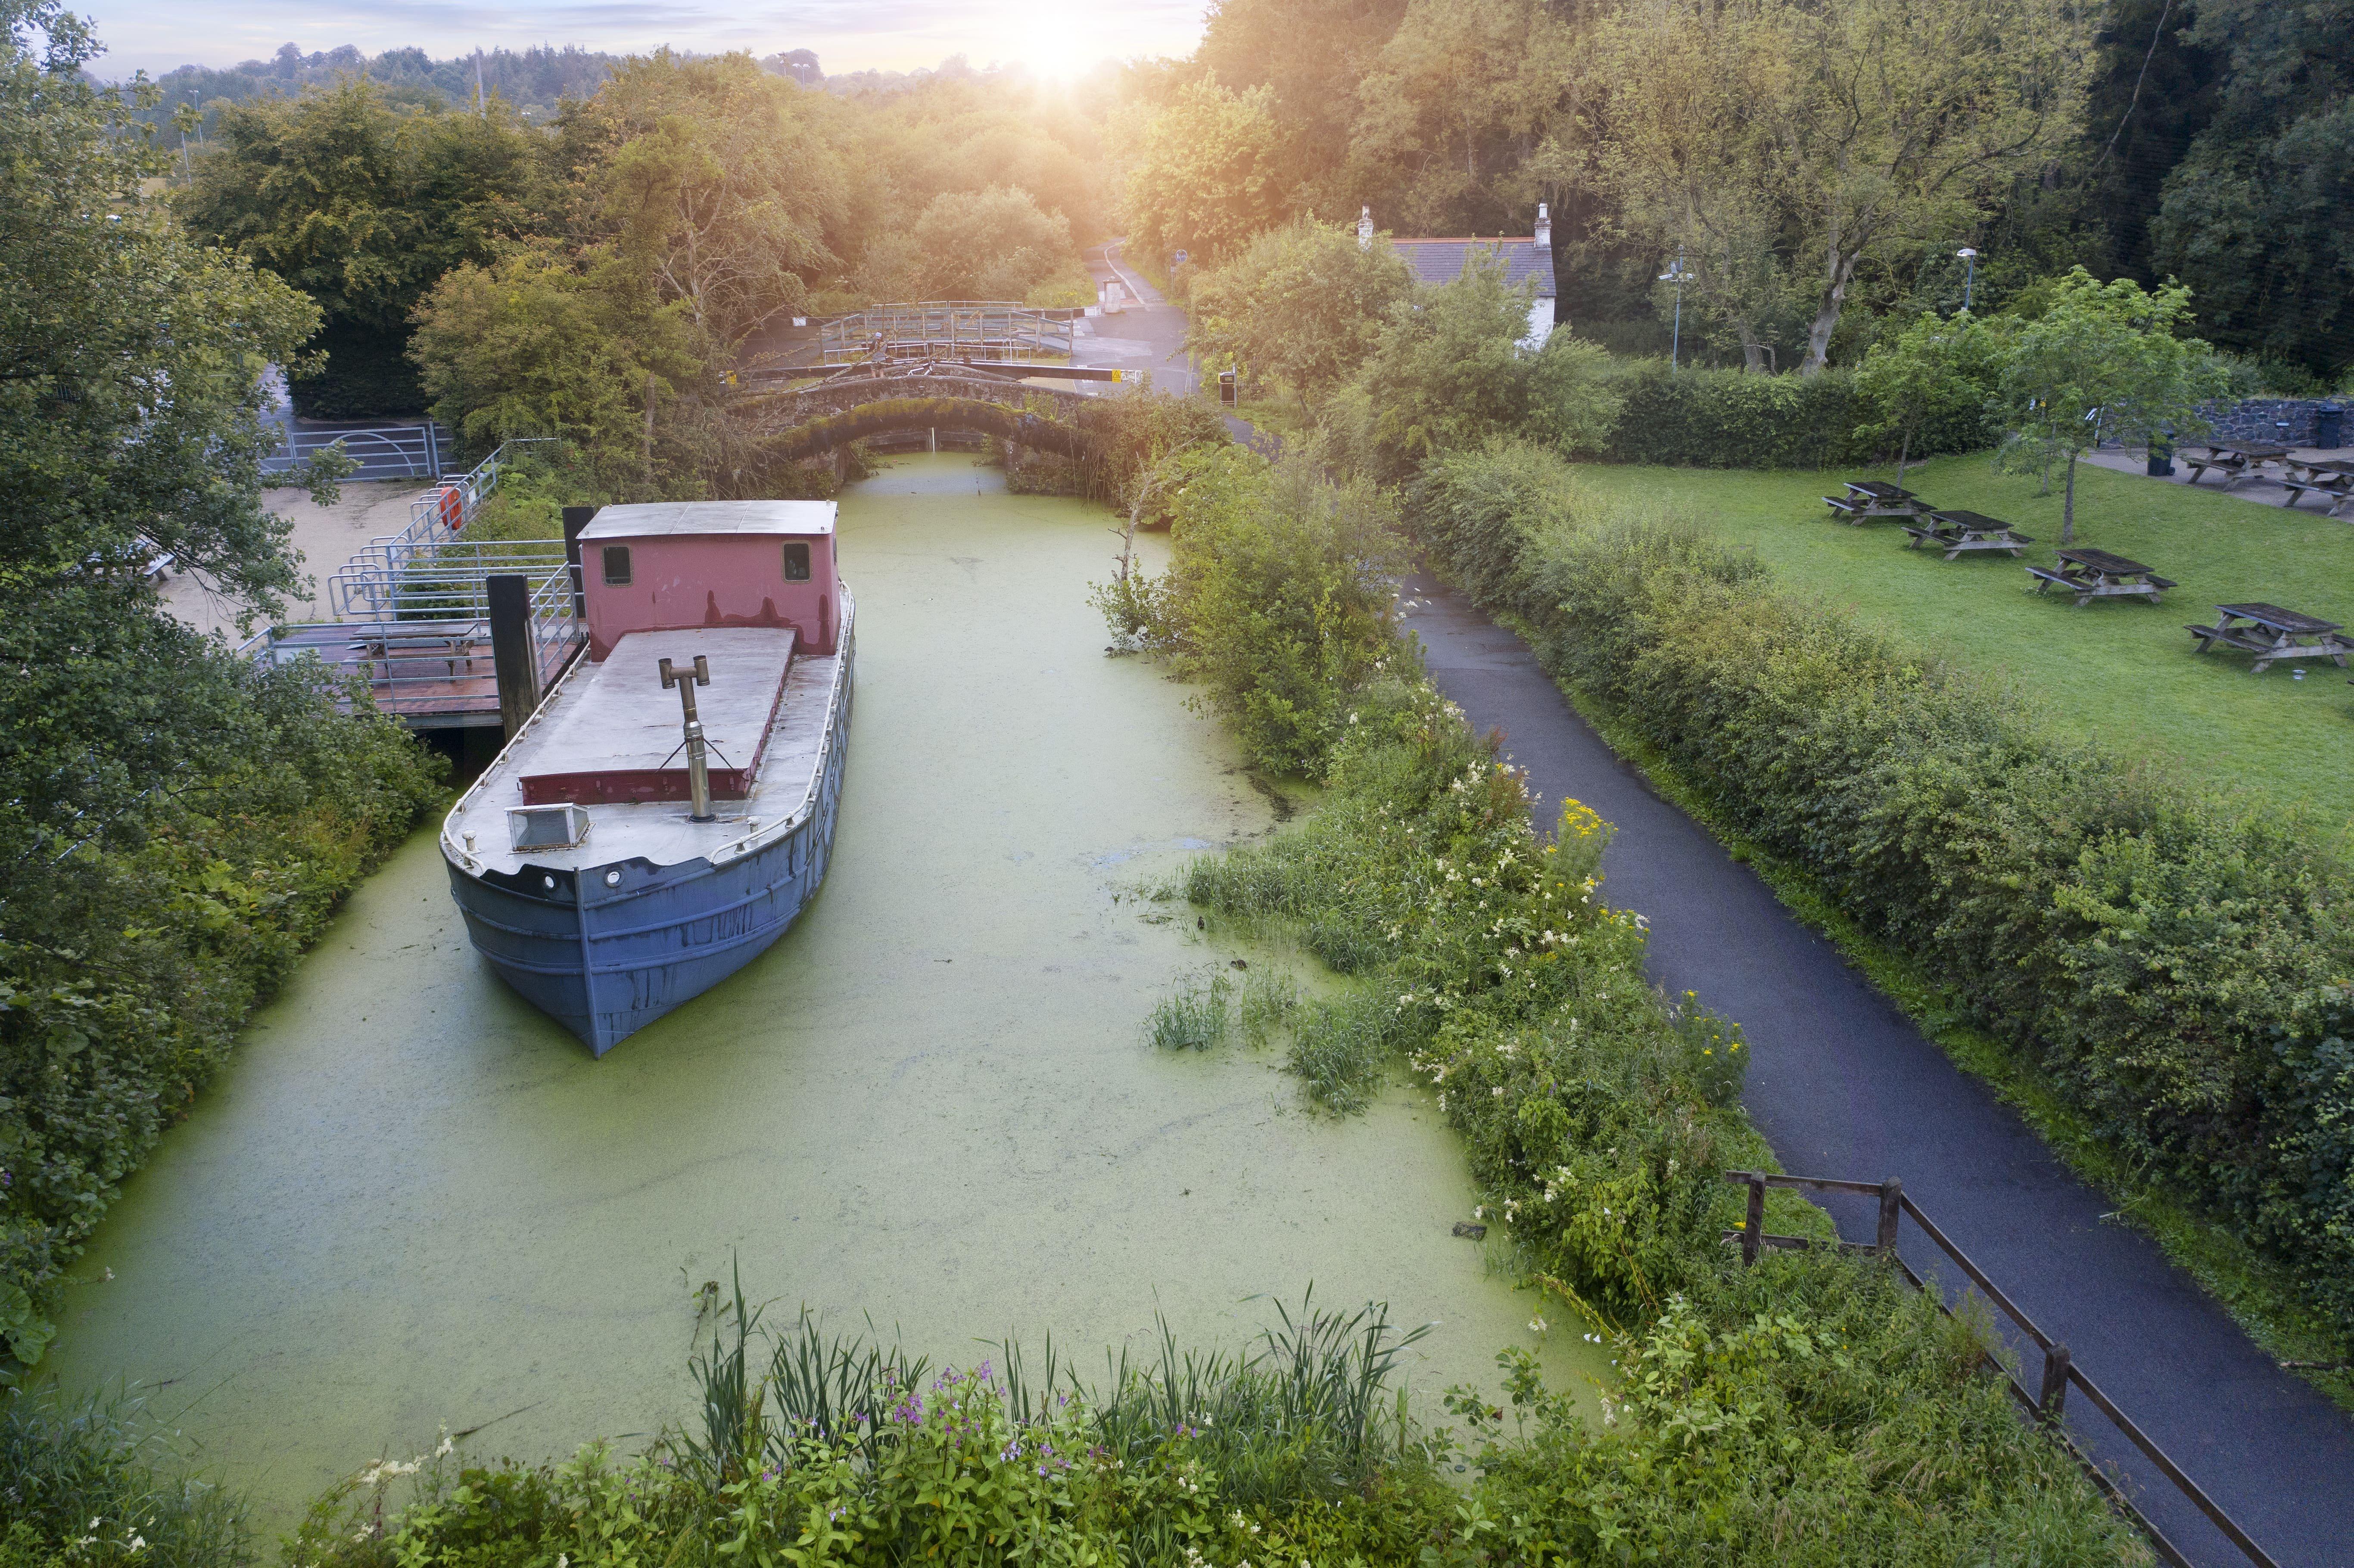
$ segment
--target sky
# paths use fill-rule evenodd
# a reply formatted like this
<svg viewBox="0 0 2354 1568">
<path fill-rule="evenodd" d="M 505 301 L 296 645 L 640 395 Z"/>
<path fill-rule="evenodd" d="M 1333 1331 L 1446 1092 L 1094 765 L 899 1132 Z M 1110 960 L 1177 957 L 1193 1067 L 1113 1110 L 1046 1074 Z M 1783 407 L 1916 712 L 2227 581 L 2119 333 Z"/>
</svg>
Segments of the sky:
<svg viewBox="0 0 2354 1568">
<path fill-rule="evenodd" d="M 1106 58 L 1187 54 L 1200 37 L 1204 0 L 803 0 L 796 5 L 684 0 L 532 0 L 493 7 L 433 0 L 242 0 L 219 7 L 177 0 L 69 0 L 69 8 L 90 17 L 108 50 L 94 68 L 107 78 L 167 70 L 184 63 L 223 66 L 270 56 L 290 40 L 307 54 L 351 43 L 368 54 L 411 44 L 442 58 L 485 48 L 572 44 L 615 52 L 643 51 L 663 44 L 699 53 L 748 48 L 762 56 L 797 48 L 814 49 L 827 73 L 931 67 L 960 53 L 976 66 L 1019 61 L 1047 76 L 1075 77 Z"/>
</svg>

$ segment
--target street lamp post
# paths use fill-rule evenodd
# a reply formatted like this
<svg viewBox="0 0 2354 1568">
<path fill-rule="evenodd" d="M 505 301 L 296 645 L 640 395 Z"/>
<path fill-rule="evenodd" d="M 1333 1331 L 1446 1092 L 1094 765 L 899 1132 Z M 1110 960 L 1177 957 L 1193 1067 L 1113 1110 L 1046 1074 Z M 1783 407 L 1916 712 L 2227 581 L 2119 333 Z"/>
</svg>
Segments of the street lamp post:
<svg viewBox="0 0 2354 1568">
<path fill-rule="evenodd" d="M 1966 283 L 1964 310 L 1967 313 L 1971 310 L 1974 294 L 1974 280 L 1975 261 L 1978 252 L 1974 248 L 1964 247 L 1955 254 L 1966 261 Z"/>
<path fill-rule="evenodd" d="M 1680 357 L 1681 313 L 1681 295 L 1684 284 L 1691 280 L 1693 275 L 1685 270 L 1683 249 L 1680 246 L 1676 260 L 1670 271 L 1659 275 L 1658 281 L 1674 283 L 1676 290 L 1676 299 L 1671 342 L 1671 373 L 1678 367 Z"/>
</svg>

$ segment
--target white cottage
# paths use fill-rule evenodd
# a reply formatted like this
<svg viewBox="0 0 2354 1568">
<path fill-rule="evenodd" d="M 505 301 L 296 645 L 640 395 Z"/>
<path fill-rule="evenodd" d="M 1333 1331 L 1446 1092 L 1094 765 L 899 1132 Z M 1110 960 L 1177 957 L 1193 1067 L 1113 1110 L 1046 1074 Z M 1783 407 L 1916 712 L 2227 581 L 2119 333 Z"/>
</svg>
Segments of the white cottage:
<svg viewBox="0 0 2354 1568">
<path fill-rule="evenodd" d="M 1533 285 L 1526 334 L 1519 344 L 1531 351 L 1543 345 L 1556 323 L 1556 291 L 1547 206 L 1539 204 L 1533 235 L 1524 238 L 1392 238 L 1390 242 L 1424 283 L 1443 284 L 1460 277 L 1475 252 L 1486 252 L 1501 258 L 1508 286 Z M 1362 209 L 1358 231 L 1361 244 L 1370 246 L 1375 232 L 1369 207 Z"/>
</svg>

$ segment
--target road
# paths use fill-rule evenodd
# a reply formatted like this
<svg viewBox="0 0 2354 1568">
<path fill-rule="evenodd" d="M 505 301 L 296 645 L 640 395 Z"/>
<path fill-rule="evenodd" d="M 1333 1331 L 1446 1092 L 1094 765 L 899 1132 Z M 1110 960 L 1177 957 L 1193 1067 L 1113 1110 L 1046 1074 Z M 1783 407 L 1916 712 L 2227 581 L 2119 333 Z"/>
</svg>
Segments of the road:
<svg viewBox="0 0 2354 1568">
<path fill-rule="evenodd" d="M 1896 1176 L 1928 1215 L 2280 1563 L 2316 1567 L 2354 1562 L 2354 1425 L 2311 1386 L 2279 1368 L 2145 1234 L 2104 1220 L 2110 1203 L 2071 1174 L 2022 1120 L 1945 1054 L 1702 828 L 1657 795 L 1571 709 L 1523 642 L 1434 579 L 1411 581 L 1409 624 L 1424 641 L 1430 676 L 1478 729 L 1500 728 L 1550 816 L 1565 796 L 1586 802 L 1618 829 L 1605 862 L 1608 901 L 1649 917 L 1651 978 L 1672 992 L 1689 989 L 1744 1028 L 1753 1050 L 1745 1103 L 1787 1171 L 1872 1181 Z M 2195 1563 L 2243 1563 L 2245 1559 L 2078 1394 L 2070 1399 L 2070 1425 L 2088 1449 L 2124 1467 L 2137 1501 Z M 1850 1238 L 1870 1241 L 1873 1220 L 1861 1199 L 1833 1209 Z M 1907 1223 L 1906 1259 L 1925 1273 L 1935 1255 Z M 2040 1356 L 2027 1364 L 2031 1390 L 2041 1374 Z"/>
<path fill-rule="evenodd" d="M 1160 291 L 1123 263 L 1118 241 L 1087 250 L 1088 270 L 1098 284 L 1116 280 L 1124 285 L 1129 298 L 1119 313 L 1092 315 L 1076 322 L 1073 362 L 1076 366 L 1150 372 L 1155 388 L 1188 397 L 1200 382 L 1183 345 L 1187 323 L 1183 309 L 1166 302 Z M 1110 387 L 1081 382 L 1080 389 L 1108 394 Z"/>
</svg>

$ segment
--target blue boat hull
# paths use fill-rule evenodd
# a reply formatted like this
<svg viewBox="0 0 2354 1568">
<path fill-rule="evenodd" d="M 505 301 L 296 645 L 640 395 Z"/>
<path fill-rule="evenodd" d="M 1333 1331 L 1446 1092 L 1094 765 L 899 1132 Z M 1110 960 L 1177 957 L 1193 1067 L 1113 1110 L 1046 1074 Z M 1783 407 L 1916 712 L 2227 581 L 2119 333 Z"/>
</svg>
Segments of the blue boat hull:
<svg viewBox="0 0 2354 1568">
<path fill-rule="evenodd" d="M 780 938 L 818 891 L 829 863 L 846 754 L 854 655 L 844 641 L 841 700 L 834 707 L 814 800 L 807 816 L 790 830 L 718 865 L 702 859 L 663 867 L 637 857 L 573 871 L 526 864 L 514 874 L 472 874 L 450 863 L 451 885 L 474 946 L 510 986 L 575 1033 L 600 1058 L 620 1040 L 733 974 Z M 607 874 L 618 872 L 619 885 L 608 885 Z"/>
</svg>

